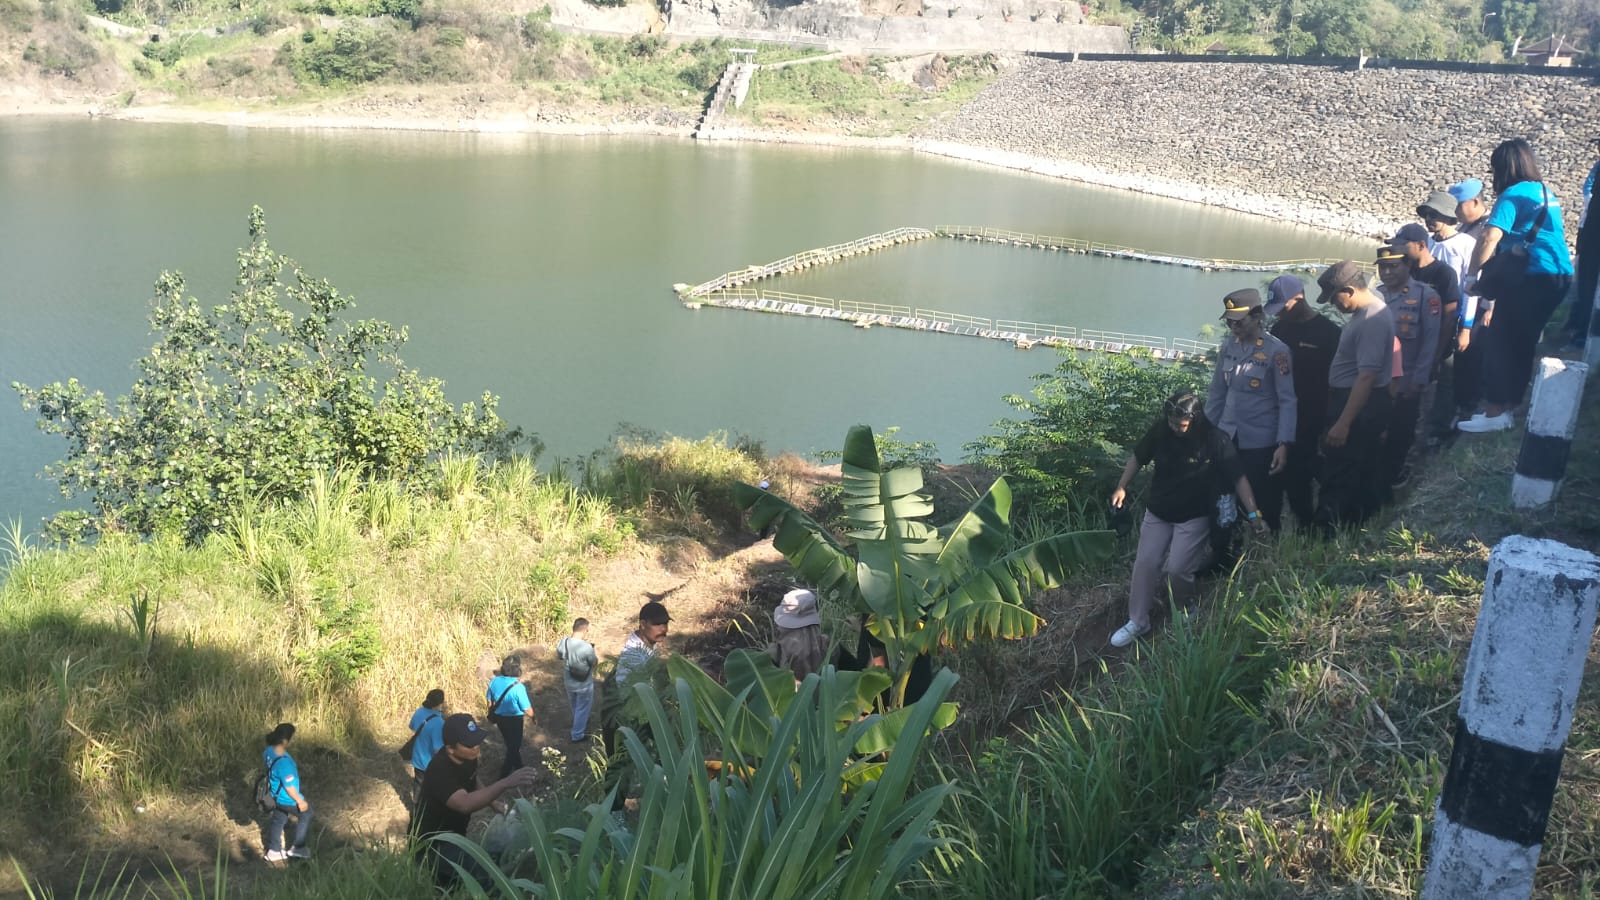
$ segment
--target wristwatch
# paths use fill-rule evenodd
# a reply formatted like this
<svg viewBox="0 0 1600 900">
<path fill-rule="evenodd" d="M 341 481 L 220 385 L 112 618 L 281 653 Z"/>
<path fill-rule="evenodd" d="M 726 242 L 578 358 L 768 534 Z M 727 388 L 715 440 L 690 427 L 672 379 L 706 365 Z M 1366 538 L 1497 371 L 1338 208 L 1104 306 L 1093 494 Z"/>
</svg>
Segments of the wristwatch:
<svg viewBox="0 0 1600 900">
<path fill-rule="evenodd" d="M 1260 518 L 1260 513 L 1258 509 L 1254 511 L 1250 511 L 1246 513 L 1245 518 L 1248 520 L 1252 520 Z"/>
</svg>

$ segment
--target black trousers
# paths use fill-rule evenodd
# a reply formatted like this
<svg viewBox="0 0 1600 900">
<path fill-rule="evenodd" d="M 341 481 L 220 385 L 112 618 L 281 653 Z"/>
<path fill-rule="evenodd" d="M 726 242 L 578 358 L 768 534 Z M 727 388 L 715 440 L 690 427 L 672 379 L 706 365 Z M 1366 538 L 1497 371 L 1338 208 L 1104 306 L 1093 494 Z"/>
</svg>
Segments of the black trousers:
<svg viewBox="0 0 1600 900">
<path fill-rule="evenodd" d="M 1565 329 L 1576 341 L 1583 343 L 1587 335 L 1594 334 L 1600 323 L 1592 317 L 1597 285 L 1600 281 L 1600 225 L 1591 211 L 1590 219 L 1577 235 L 1577 289 Z"/>
<path fill-rule="evenodd" d="M 1455 354 L 1451 368 L 1452 377 L 1451 396 L 1457 416 L 1471 416 L 1483 402 L 1483 359 L 1487 338 L 1487 329 L 1482 320 L 1481 311 L 1472 329 L 1468 349 Z"/>
<path fill-rule="evenodd" d="M 1522 291 L 1510 298 L 1496 301 L 1492 324 L 1488 327 L 1484 361 L 1486 401 L 1497 406 L 1515 407 L 1520 404 L 1532 380 L 1535 351 L 1543 329 L 1571 286 L 1572 278 L 1567 275 L 1530 275 Z"/>
<path fill-rule="evenodd" d="M 1271 463 L 1276 447 L 1238 450 L 1239 457 L 1262 517 L 1274 532 L 1280 528 L 1282 505 L 1282 487 L 1277 476 L 1270 474 Z"/>
<path fill-rule="evenodd" d="M 1352 424 L 1346 442 L 1338 448 L 1324 443 L 1322 464 L 1319 479 L 1321 487 L 1314 522 L 1327 535 L 1339 528 L 1359 526 L 1381 506 L 1382 492 L 1386 486 L 1378 476 L 1382 449 L 1382 435 L 1389 425 L 1391 404 L 1387 389 L 1374 387 L 1365 405 Z M 1329 422 L 1330 427 L 1341 416 L 1350 397 L 1350 388 L 1335 388 L 1330 391 Z"/>
<path fill-rule="evenodd" d="M 1387 432 L 1383 447 L 1381 476 L 1386 500 L 1388 487 L 1393 484 L 1403 469 L 1415 441 L 1420 409 L 1424 395 L 1420 393 L 1402 392 L 1392 400 Z"/>
<path fill-rule="evenodd" d="M 1308 526 L 1313 520 L 1315 511 L 1313 485 L 1320 462 L 1317 436 L 1313 434 L 1297 435 L 1296 443 L 1290 446 L 1286 466 L 1276 479 L 1300 527 Z M 1279 512 L 1281 518 L 1281 506 Z"/>
<path fill-rule="evenodd" d="M 517 716 L 501 716 L 497 718 L 496 725 L 505 743 L 505 756 L 500 775 L 501 779 L 523 767 L 522 754 L 521 756 L 525 719 L 522 715 Z"/>
</svg>

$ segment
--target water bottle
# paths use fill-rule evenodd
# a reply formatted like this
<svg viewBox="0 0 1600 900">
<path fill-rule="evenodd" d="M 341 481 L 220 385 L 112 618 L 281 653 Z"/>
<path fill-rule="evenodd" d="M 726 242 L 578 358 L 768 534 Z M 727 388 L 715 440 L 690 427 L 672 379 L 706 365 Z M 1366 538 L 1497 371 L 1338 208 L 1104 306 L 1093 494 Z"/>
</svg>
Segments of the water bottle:
<svg viewBox="0 0 1600 900">
<path fill-rule="evenodd" d="M 1219 496 L 1217 503 L 1217 523 L 1223 527 L 1229 527 L 1237 521 L 1238 515 L 1235 497 L 1232 493 L 1226 493 Z"/>
</svg>

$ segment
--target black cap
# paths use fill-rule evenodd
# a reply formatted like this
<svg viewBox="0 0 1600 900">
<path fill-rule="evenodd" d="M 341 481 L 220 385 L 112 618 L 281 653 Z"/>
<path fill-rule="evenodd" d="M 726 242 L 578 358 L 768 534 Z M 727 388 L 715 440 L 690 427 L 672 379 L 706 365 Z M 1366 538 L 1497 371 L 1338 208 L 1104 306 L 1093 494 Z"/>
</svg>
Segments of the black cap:
<svg viewBox="0 0 1600 900">
<path fill-rule="evenodd" d="M 486 730 L 478 726 L 473 716 L 467 713 L 456 713 L 445 718 L 442 728 L 442 744 L 447 745 L 456 745 L 468 747 L 475 747 L 482 743 L 487 736 Z"/>
<path fill-rule="evenodd" d="M 1234 291 L 1225 296 L 1224 301 L 1225 312 L 1222 317 L 1229 320 L 1241 320 L 1245 318 L 1256 308 L 1260 307 L 1262 303 L 1260 292 L 1253 288 L 1247 288 Z"/>
<path fill-rule="evenodd" d="M 651 601 L 642 606 L 639 613 L 639 620 L 641 624 L 656 625 L 666 624 L 671 621 L 667 608 L 659 602 Z"/>
</svg>

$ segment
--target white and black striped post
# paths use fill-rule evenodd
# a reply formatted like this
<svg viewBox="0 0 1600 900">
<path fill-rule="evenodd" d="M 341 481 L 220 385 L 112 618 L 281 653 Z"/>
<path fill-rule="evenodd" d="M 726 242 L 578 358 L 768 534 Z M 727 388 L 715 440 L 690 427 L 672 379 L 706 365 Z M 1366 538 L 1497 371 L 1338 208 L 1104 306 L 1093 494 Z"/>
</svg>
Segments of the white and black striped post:
<svg viewBox="0 0 1600 900">
<path fill-rule="evenodd" d="M 1552 502 L 1565 473 L 1588 369 L 1584 363 L 1545 358 L 1539 362 L 1526 429 L 1513 476 L 1512 504 L 1519 509 L 1530 509 L 1545 506 Z"/>
<path fill-rule="evenodd" d="M 1525 900 L 1531 895 L 1543 838 L 1600 602 L 1600 557 L 1553 541 L 1514 536 L 1504 539 L 1491 553 L 1482 601 L 1465 672 L 1454 745 L 1434 823 L 1430 860 L 1422 900 Z"/>
</svg>

